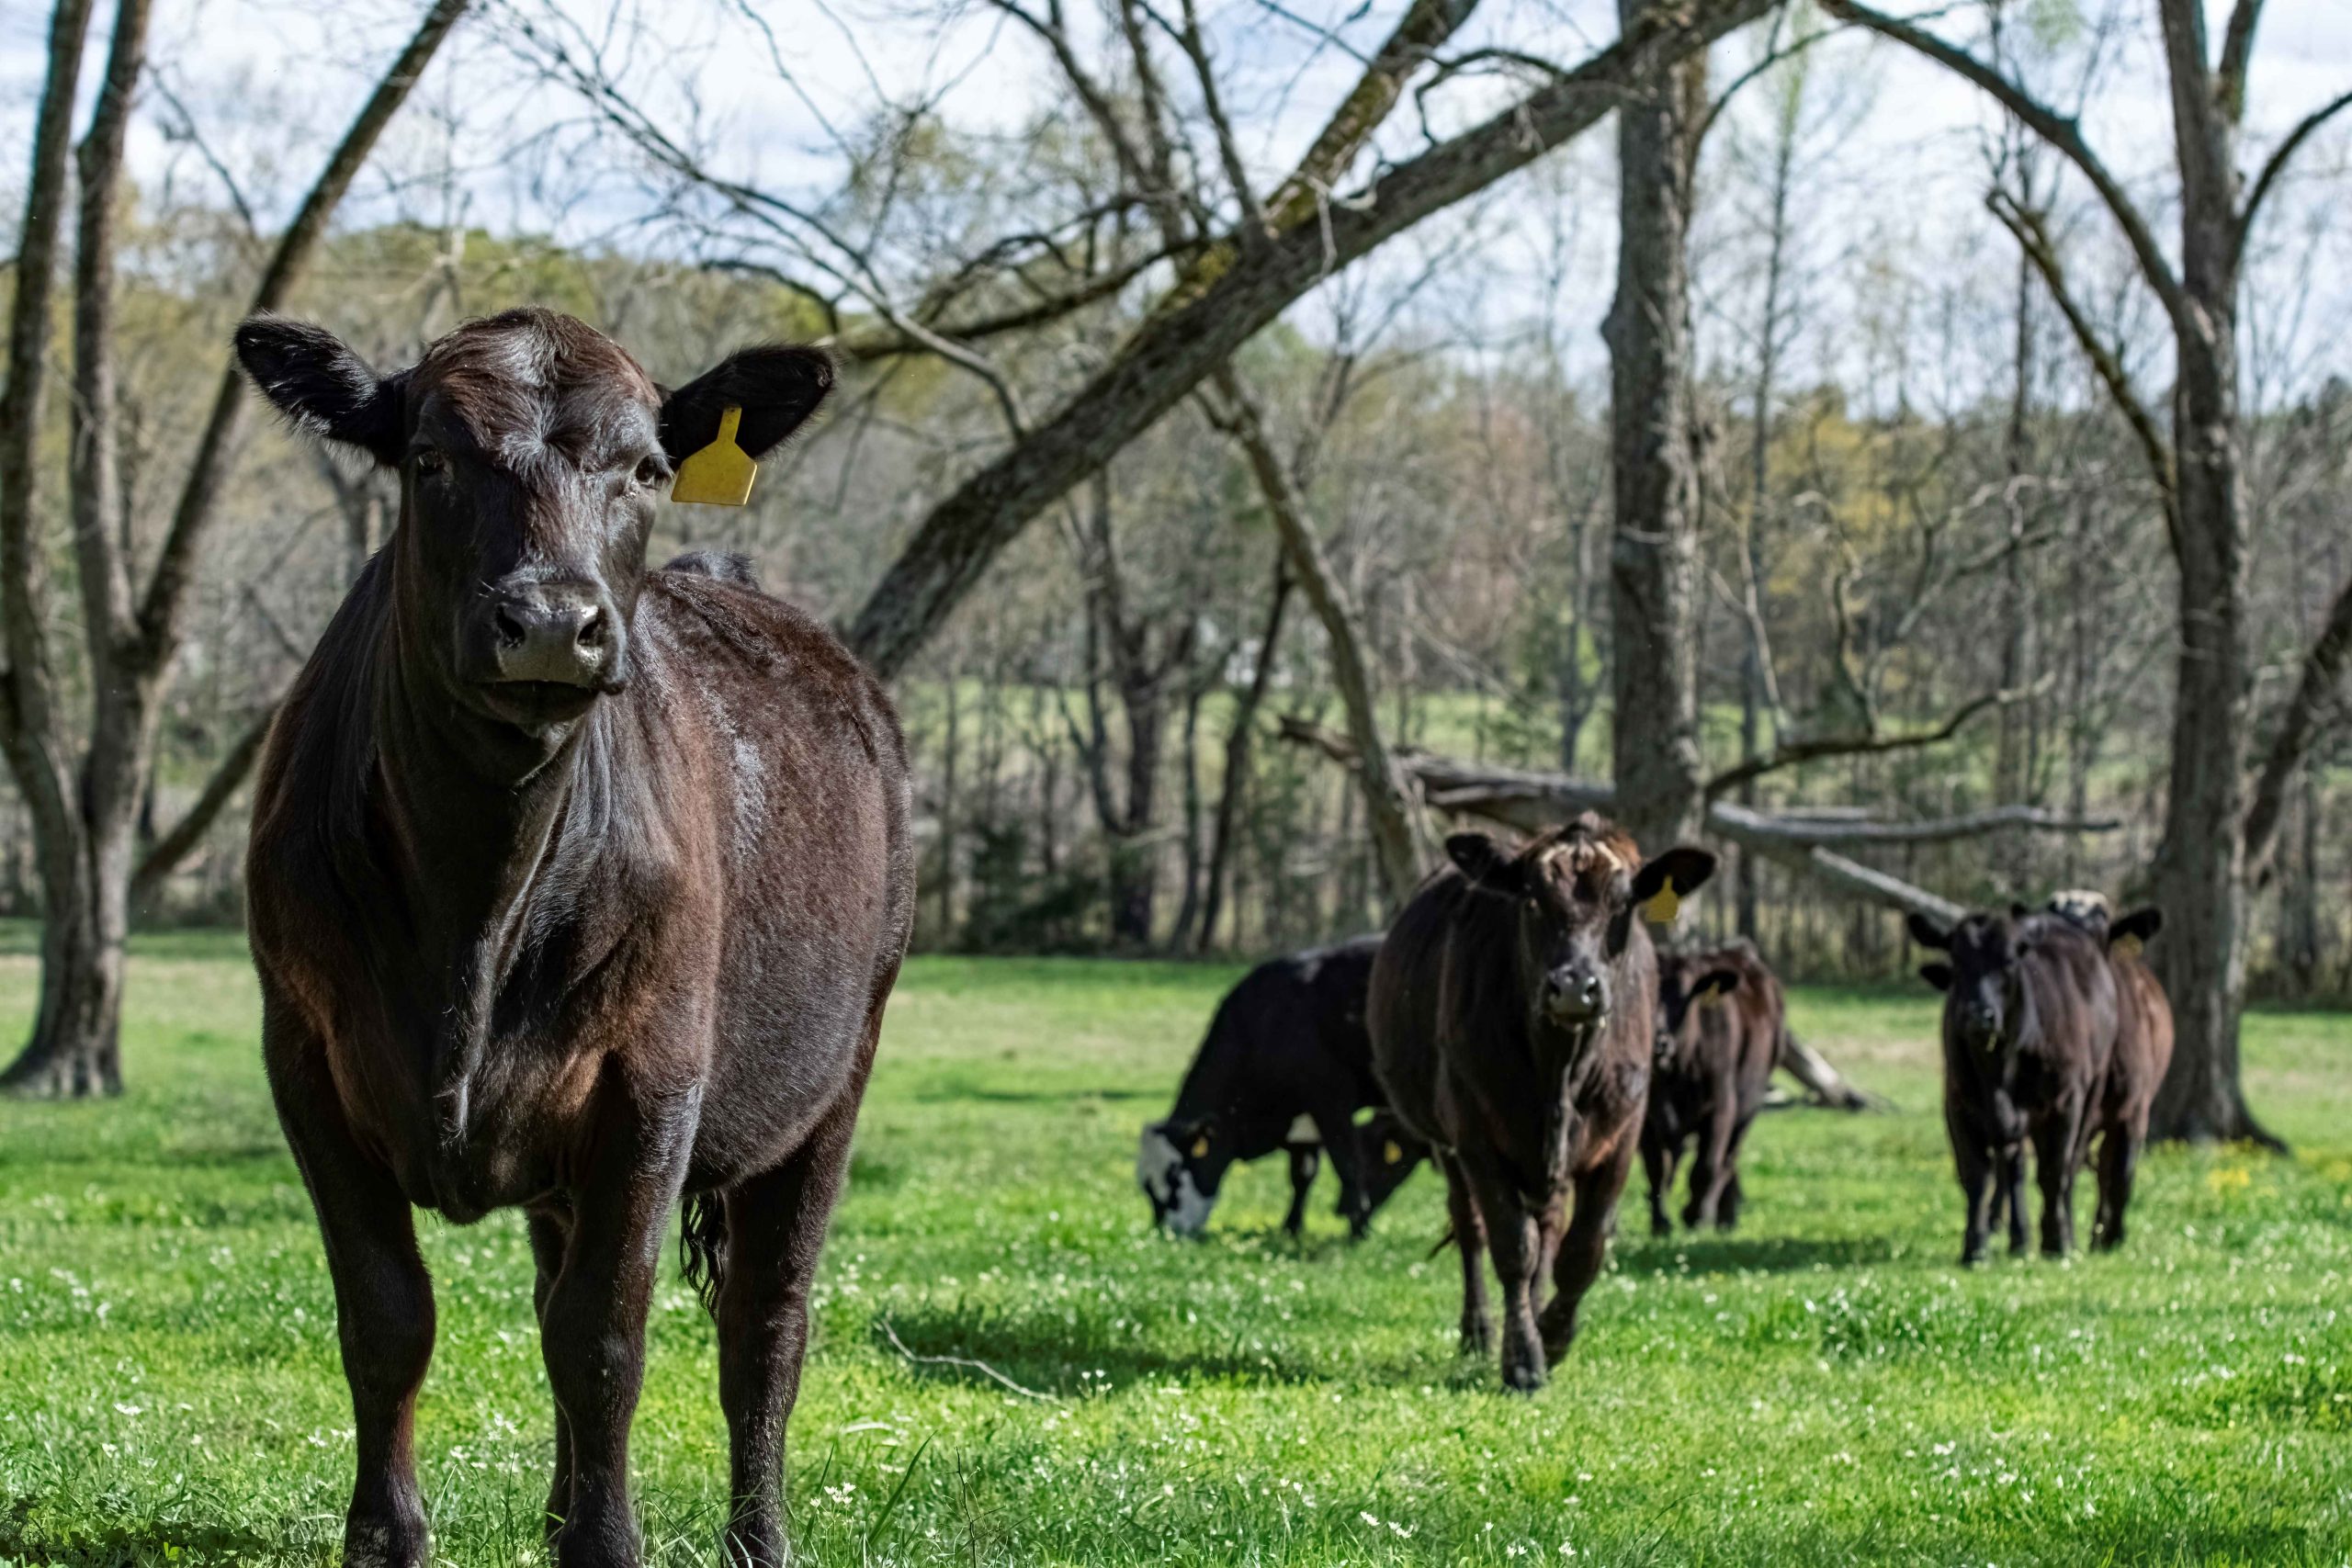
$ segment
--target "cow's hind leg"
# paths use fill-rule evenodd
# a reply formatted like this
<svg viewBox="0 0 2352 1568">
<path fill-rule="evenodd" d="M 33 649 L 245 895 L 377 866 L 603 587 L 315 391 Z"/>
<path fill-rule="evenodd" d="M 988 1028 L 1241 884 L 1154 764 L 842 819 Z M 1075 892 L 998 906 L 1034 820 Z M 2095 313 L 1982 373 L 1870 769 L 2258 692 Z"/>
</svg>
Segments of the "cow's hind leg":
<svg viewBox="0 0 2352 1568">
<path fill-rule="evenodd" d="M 2099 1197 L 2098 1215 L 2094 1229 L 2093 1248 L 2109 1251 L 2120 1245 L 2125 1236 L 2125 1216 L 2135 1179 L 2136 1165 L 2143 1145 L 2142 1130 L 2121 1122 L 2106 1130 L 2100 1145 L 2098 1176 Z"/>
<path fill-rule="evenodd" d="M 1453 1155 L 1438 1154 L 1435 1157 L 1446 1182 L 1449 1214 L 1453 1240 L 1463 1262 L 1464 1295 L 1460 1324 L 1460 1349 L 1463 1354 L 1483 1356 L 1493 1353 L 1496 1334 L 1487 1303 L 1485 1270 L 1486 1234 L 1483 1219 L 1459 1159 Z"/>
<path fill-rule="evenodd" d="M 1679 1156 L 1679 1139 L 1670 1138 L 1661 1131 L 1645 1125 L 1641 1136 L 1640 1146 L 1647 1188 L 1651 1231 L 1654 1237 L 1667 1237 L 1673 1230 L 1667 1206 Z"/>
<path fill-rule="evenodd" d="M 1995 1213 L 1997 1217 L 2005 1212 L 2009 1253 L 2014 1257 L 2022 1257 L 2030 1248 L 2025 1206 L 2026 1158 L 2023 1142 L 2018 1142 L 1996 1152 L 1997 1173 L 1995 1199 Z"/>
<path fill-rule="evenodd" d="M 1301 1143 L 1285 1145 L 1292 1191 L 1290 1205 L 1283 1223 L 1283 1231 L 1295 1239 L 1302 1234 L 1310 1189 L 1319 1171 L 1320 1151 L 1317 1145 Z"/>
<path fill-rule="evenodd" d="M 1731 1169 L 1732 1152 L 1737 1127 L 1736 1091 L 1729 1084 L 1719 1086 L 1706 1120 L 1699 1129 L 1688 1199 L 1681 1216 L 1686 1226 L 1696 1230 L 1715 1225 L 1724 1184 Z"/>
<path fill-rule="evenodd" d="M 570 1440 L 571 1499 L 565 1520 L 553 1540 L 556 1568 L 636 1568 L 640 1551 L 628 1492 L 628 1439 L 643 1378 L 645 1328 L 655 1274 L 670 1214 L 681 1189 L 694 1134 L 694 1116 L 656 1102 L 662 1113 L 617 1099 L 608 1109 L 596 1159 L 571 1197 L 572 1224 L 560 1268 L 546 1292 L 541 1319 L 542 1355 Z"/>
<path fill-rule="evenodd" d="M 536 1266 L 534 1294 L 535 1315 L 544 1332 L 548 1294 L 562 1267 L 569 1234 L 569 1213 L 554 1209 L 535 1211 L 528 1217 L 528 1232 Z M 546 1510 L 546 1532 L 550 1547 L 571 1506 L 571 1448 L 569 1426 L 560 1403 L 554 1412 L 554 1468 Z"/>
<path fill-rule="evenodd" d="M 1574 1210 L 1552 1266 L 1555 1293 L 1540 1319 L 1542 1347 L 1548 1363 L 1555 1363 L 1567 1352 L 1578 1330 L 1578 1305 L 1604 1267 L 1608 1242 L 1614 1229 L 1617 1204 L 1631 1169 L 1631 1147 L 1623 1144 L 1609 1159 L 1574 1178 Z"/>
<path fill-rule="evenodd" d="M 719 1348 L 720 1397 L 730 1437 L 730 1510 L 725 1562 L 741 1568 L 782 1568 L 789 1557 L 780 1495 L 786 1427 L 797 1393 L 808 1337 L 809 1295 L 826 1228 L 848 1167 L 858 1098 L 851 1093 L 821 1121 L 800 1148 L 780 1167 L 733 1190 L 725 1199 L 726 1239 L 723 1270 L 716 1307 Z"/>
<path fill-rule="evenodd" d="M 334 1290 L 340 1345 L 354 1409 L 357 1477 L 347 1513 L 344 1561 L 347 1568 L 421 1568 L 427 1557 L 427 1529 L 415 1472 L 413 1441 L 415 1401 L 429 1363 L 435 1338 L 435 1307 L 430 1278 L 417 1248 L 412 1209 L 390 1173 L 361 1154 L 312 1051 L 283 1043 L 280 1033 L 299 1028 L 277 1003 L 266 1008 L 265 1034 L 270 1038 L 271 1078 L 279 1115 L 317 1213 Z"/>
</svg>

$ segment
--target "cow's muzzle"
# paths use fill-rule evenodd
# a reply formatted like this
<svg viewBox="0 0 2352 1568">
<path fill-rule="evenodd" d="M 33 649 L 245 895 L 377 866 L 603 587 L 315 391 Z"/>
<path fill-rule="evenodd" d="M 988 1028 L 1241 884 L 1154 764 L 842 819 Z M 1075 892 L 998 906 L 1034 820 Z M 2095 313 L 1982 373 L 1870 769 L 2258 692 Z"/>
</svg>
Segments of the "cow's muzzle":
<svg viewBox="0 0 2352 1568">
<path fill-rule="evenodd" d="M 489 630 L 492 634 L 492 685 L 569 686 L 587 694 L 621 689 L 628 678 L 628 654 L 620 617 L 602 591 L 582 581 L 528 581 L 503 585 L 489 604 Z"/>
<path fill-rule="evenodd" d="M 1552 970 L 1545 977 L 1543 1000 L 1545 1012 L 1554 1021 L 1566 1026 L 1594 1023 L 1605 1015 L 1611 1003 L 1607 977 L 1597 968 L 1583 964 L 1567 964 Z"/>
</svg>

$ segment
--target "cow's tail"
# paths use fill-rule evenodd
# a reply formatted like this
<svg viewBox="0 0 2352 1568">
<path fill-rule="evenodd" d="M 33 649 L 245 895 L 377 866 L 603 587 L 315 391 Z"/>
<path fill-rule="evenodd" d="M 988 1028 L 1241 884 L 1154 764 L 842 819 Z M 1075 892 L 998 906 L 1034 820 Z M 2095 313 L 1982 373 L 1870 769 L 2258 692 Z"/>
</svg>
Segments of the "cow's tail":
<svg viewBox="0 0 2352 1568">
<path fill-rule="evenodd" d="M 707 1311 L 715 1312 L 724 1276 L 724 1211 L 722 1199 L 717 1192 L 687 1195 L 683 1204 L 679 1258 L 684 1274 Z"/>
<path fill-rule="evenodd" d="M 1457 1236 L 1453 1227 L 1450 1222 L 1442 1235 L 1425 1256 L 1425 1262 L 1435 1258 L 1456 1242 Z"/>
</svg>

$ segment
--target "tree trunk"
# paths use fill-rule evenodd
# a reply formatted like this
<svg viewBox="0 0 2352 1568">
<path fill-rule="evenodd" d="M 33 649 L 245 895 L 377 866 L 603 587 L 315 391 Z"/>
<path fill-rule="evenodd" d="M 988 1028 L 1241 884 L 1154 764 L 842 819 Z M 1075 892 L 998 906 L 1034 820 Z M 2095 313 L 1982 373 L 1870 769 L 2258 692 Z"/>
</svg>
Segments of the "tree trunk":
<svg viewBox="0 0 2352 1568">
<path fill-rule="evenodd" d="M 2163 14 L 2181 182 L 2182 256 L 2173 446 L 2177 477 L 2174 542 L 2178 569 L 2179 646 L 2167 817 L 2152 878 L 2167 923 L 2157 963 L 2177 1017 L 2177 1049 L 2155 1105 L 2151 1134 L 2167 1139 L 2276 1141 L 2253 1120 L 2241 1091 L 2239 1028 L 2245 979 L 2246 767 L 2251 737 L 2252 650 L 2249 624 L 2251 531 L 2241 484 L 2243 446 L 2235 332 L 2240 249 L 2233 114 L 2218 103 L 2198 0 L 2164 0 Z"/>
<path fill-rule="evenodd" d="M 1226 742 L 1223 771 L 1207 862 L 1197 943 L 1199 952 L 1209 952 L 1215 939 L 1252 760 L 1255 717 L 1271 682 L 1283 620 L 1293 584 L 1283 552 L 1279 547 L 1266 617 L 1258 643 L 1251 680 L 1237 702 Z"/>
<path fill-rule="evenodd" d="M 1690 342 L 1687 245 L 1698 127 L 1707 107 L 1702 53 L 1654 73 L 1619 109 L 1621 232 L 1616 294 L 1603 333 L 1611 355 L 1614 515 L 1611 562 L 1613 763 L 1620 821 L 1652 852 L 1696 833 L 1704 808 L 1698 728 L 1695 590 L 1698 484 L 1689 385 Z M 1621 27 L 1629 36 L 1640 29 L 1656 0 L 1620 0 Z"/>
<path fill-rule="evenodd" d="M 0 1077 L 0 1091 L 28 1098 L 65 1099 L 120 1093 L 119 1026 L 123 986 L 130 840 L 128 831 L 119 828 L 110 845 L 96 846 L 78 832 L 54 854 L 43 846 L 44 908 L 41 981 L 34 1030 L 23 1051 Z"/>
<path fill-rule="evenodd" d="M 1389 911 L 1401 908 L 1418 886 L 1423 869 L 1422 836 L 1412 791 L 1383 739 L 1370 674 L 1354 611 L 1316 535 L 1290 471 L 1273 449 L 1256 402 L 1229 365 L 1216 370 L 1215 381 L 1226 406 L 1224 424 L 1244 450 L 1282 542 L 1289 564 L 1323 626 L 1329 642 L 1333 680 L 1344 705 L 1356 757 L 1355 769 Z"/>
</svg>

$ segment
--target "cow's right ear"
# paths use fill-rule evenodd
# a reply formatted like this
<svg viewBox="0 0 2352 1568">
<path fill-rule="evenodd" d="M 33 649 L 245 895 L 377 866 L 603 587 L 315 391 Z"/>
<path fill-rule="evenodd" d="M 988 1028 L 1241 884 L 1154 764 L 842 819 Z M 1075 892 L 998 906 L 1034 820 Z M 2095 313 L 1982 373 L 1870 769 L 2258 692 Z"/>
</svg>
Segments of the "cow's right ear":
<svg viewBox="0 0 2352 1568">
<path fill-rule="evenodd" d="M 1923 964 L 1918 972 L 1924 980 L 1939 991 L 1949 991 L 1954 977 L 1954 971 L 1950 964 L 1939 962 Z"/>
<path fill-rule="evenodd" d="M 1477 832 L 1464 832 L 1449 836 L 1445 843 L 1447 854 L 1473 886 L 1500 893 L 1515 892 L 1518 885 L 1516 859 L 1488 835 Z"/>
<path fill-rule="evenodd" d="M 1718 1000 L 1736 989 L 1740 977 L 1736 971 L 1719 968 L 1709 972 L 1701 977 L 1692 988 L 1694 998 L 1710 1000 Z"/>
<path fill-rule="evenodd" d="M 680 463 L 718 439 L 728 410 L 736 410 L 739 418 L 731 438 L 746 456 L 758 459 L 802 426 L 832 390 L 836 372 L 831 357 L 821 349 L 773 344 L 740 350 L 684 387 L 665 391 L 661 416 L 661 440 L 671 460 Z"/>
<path fill-rule="evenodd" d="M 318 326 L 264 312 L 245 319 L 233 335 L 237 358 L 262 395 L 294 424 L 312 434 L 367 452 L 384 467 L 397 466 L 407 446 L 402 408 L 407 371 L 382 378 L 335 335 Z"/>
<path fill-rule="evenodd" d="M 1950 951 L 1952 934 L 1951 928 L 1915 909 L 1906 916 L 1906 928 L 1914 942 L 1921 947 L 1939 951 Z"/>
</svg>

